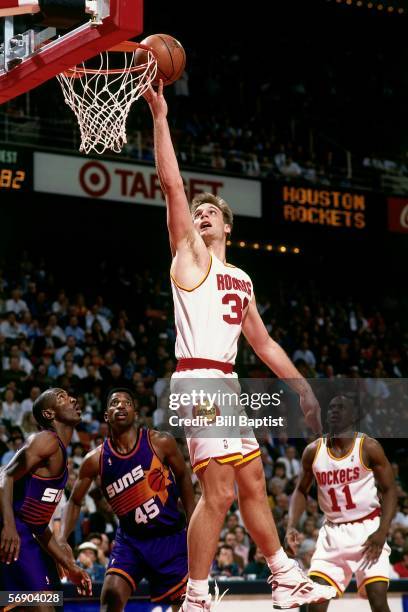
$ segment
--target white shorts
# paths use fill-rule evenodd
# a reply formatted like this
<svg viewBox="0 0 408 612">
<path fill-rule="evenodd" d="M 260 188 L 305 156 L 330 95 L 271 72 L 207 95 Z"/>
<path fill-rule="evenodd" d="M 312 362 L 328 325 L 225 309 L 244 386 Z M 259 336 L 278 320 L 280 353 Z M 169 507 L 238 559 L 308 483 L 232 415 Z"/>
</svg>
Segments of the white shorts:
<svg viewBox="0 0 408 612">
<path fill-rule="evenodd" d="M 171 380 L 171 394 L 191 393 L 195 389 L 202 389 L 216 399 L 213 407 L 202 405 L 189 405 L 180 407 L 178 414 L 186 418 L 190 418 L 199 415 L 213 419 L 220 416 L 233 419 L 223 426 L 210 425 L 211 429 L 204 427 L 185 428 L 186 437 L 192 468 L 194 473 L 207 466 L 212 458 L 220 463 L 231 463 L 235 466 L 241 465 L 261 455 L 259 445 L 254 435 L 252 428 L 239 426 L 239 414 L 244 412 L 243 407 L 236 403 L 218 402 L 218 397 L 226 397 L 240 393 L 239 381 L 236 373 L 227 374 L 217 369 L 195 369 L 175 372 Z M 205 382 L 199 381 L 205 378 Z"/>
<path fill-rule="evenodd" d="M 373 582 L 389 582 L 389 562 L 390 548 L 386 542 L 377 562 L 369 567 L 363 553 L 363 545 L 369 536 L 378 529 L 380 521 L 379 516 L 359 522 L 338 524 L 327 522 L 320 530 L 315 551 L 312 558 L 309 575 L 321 577 L 337 589 L 339 595 L 343 595 L 354 573 L 359 590 L 366 585 Z"/>
</svg>

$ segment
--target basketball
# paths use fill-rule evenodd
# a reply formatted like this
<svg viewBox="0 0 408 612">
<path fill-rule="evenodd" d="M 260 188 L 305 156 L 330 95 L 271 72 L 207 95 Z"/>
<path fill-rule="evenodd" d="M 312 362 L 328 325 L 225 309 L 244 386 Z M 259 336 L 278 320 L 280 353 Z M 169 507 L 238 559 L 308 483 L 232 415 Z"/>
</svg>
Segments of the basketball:
<svg viewBox="0 0 408 612">
<path fill-rule="evenodd" d="M 154 34 L 145 38 L 141 43 L 150 47 L 154 50 L 158 63 L 157 75 L 152 84 L 159 85 L 159 79 L 163 79 L 163 85 L 169 85 L 180 78 L 185 68 L 186 60 L 186 55 L 184 49 L 178 40 L 171 36 L 166 34 Z M 135 52 L 135 64 L 139 65 L 147 62 L 147 51 L 140 49 Z"/>
<path fill-rule="evenodd" d="M 148 476 L 148 482 L 150 487 L 153 491 L 158 492 L 164 490 L 165 486 L 165 482 L 166 478 L 163 472 L 160 468 L 156 468 L 150 472 Z"/>
</svg>

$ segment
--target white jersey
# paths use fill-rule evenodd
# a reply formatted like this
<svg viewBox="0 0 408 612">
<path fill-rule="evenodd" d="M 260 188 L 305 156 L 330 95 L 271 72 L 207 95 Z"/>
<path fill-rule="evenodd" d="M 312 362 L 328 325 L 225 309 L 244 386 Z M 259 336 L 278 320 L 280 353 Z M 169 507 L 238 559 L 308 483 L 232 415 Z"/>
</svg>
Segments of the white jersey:
<svg viewBox="0 0 408 612">
<path fill-rule="evenodd" d="M 176 358 L 196 358 L 207 359 L 234 364 L 237 352 L 237 343 L 241 332 L 244 315 L 253 295 L 253 286 L 250 278 L 243 270 L 222 262 L 212 254 L 208 270 L 200 283 L 193 289 L 184 289 L 172 276 L 172 288 L 175 312 L 175 319 L 177 334 L 175 352 Z"/>
<path fill-rule="evenodd" d="M 327 445 L 327 438 L 320 438 L 313 465 L 313 471 L 318 487 L 318 499 L 320 507 L 324 513 L 327 520 L 333 523 L 344 523 L 359 520 L 369 515 L 380 508 L 376 484 L 372 470 L 364 465 L 362 451 L 365 435 L 356 433 L 351 449 L 342 457 L 338 458 L 333 455 Z"/>
</svg>

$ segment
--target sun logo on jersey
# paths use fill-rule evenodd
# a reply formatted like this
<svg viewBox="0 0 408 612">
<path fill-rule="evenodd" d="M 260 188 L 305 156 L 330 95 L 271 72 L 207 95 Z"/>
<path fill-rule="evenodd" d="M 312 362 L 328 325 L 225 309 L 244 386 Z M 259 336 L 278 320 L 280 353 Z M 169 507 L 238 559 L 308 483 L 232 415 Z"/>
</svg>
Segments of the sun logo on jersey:
<svg viewBox="0 0 408 612">
<path fill-rule="evenodd" d="M 145 470 L 145 480 L 147 487 L 151 492 L 149 497 L 158 497 L 164 506 L 168 498 L 168 486 L 172 484 L 170 477 L 170 470 L 162 464 L 158 457 L 154 455 L 150 466 L 149 470 Z"/>
</svg>

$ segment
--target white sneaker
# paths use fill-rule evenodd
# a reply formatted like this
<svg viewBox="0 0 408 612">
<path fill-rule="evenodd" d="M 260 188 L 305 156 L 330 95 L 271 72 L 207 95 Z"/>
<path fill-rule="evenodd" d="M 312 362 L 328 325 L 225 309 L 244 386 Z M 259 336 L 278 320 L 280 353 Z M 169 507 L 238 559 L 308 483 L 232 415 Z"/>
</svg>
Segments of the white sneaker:
<svg viewBox="0 0 408 612">
<path fill-rule="evenodd" d="M 186 594 L 185 598 L 179 612 L 199 612 L 213 611 L 217 610 L 222 599 L 227 592 L 228 588 L 220 597 L 219 588 L 216 581 L 215 582 L 214 588 L 215 594 L 214 600 L 212 604 L 212 597 L 209 593 L 204 599 L 202 598 L 196 598 L 189 596 L 191 595 Z"/>
<path fill-rule="evenodd" d="M 196 612 L 211 611 L 211 602 L 212 598 L 210 594 L 204 599 L 198 598 L 194 598 L 188 595 L 187 594 L 179 611 L 180 612 Z"/>
<path fill-rule="evenodd" d="M 272 602 L 275 609 L 289 609 L 299 607 L 302 605 L 312 603 L 321 603 L 336 597 L 337 593 L 336 589 L 331 586 L 322 585 L 312 581 L 300 568 L 296 562 L 287 570 L 276 573 L 268 578 L 268 582 L 272 587 Z"/>
</svg>

